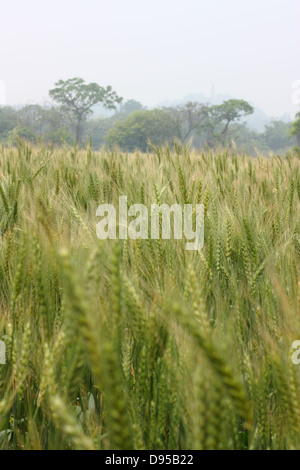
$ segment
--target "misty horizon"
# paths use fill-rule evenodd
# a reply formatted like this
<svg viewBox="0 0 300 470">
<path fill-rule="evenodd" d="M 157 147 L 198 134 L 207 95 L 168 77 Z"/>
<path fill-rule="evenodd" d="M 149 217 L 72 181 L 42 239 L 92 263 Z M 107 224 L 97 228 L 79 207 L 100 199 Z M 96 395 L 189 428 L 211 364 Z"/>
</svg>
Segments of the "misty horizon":
<svg viewBox="0 0 300 470">
<path fill-rule="evenodd" d="M 293 118 L 300 108 L 292 102 L 293 84 L 300 79 L 300 65 L 296 59 L 300 45 L 299 27 L 300 5 L 298 1 L 271 0 L 242 2 L 236 0 L 188 1 L 184 3 L 167 0 L 162 4 L 155 0 L 150 6 L 134 0 L 124 3 L 117 1 L 100 3 L 94 0 L 80 1 L 27 1 L 13 0 L 2 7 L 2 25 L 0 35 L 3 47 L 0 58 L 0 79 L 6 84 L 6 104 L 11 106 L 37 103 L 42 104 L 50 101 L 48 92 L 59 79 L 81 77 L 88 82 L 95 82 L 103 86 L 110 85 L 125 100 L 133 98 L 151 109 L 162 102 L 183 100 L 189 94 L 202 94 L 209 100 L 214 87 L 214 93 L 246 100 L 276 119 L 288 113 Z"/>
</svg>

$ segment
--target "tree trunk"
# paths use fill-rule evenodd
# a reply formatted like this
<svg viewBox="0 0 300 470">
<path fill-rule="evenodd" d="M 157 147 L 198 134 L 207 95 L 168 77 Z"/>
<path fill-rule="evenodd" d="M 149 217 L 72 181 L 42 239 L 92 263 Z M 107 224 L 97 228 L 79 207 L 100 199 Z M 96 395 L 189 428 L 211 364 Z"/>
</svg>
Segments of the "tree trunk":
<svg viewBox="0 0 300 470">
<path fill-rule="evenodd" d="M 81 125 L 82 117 L 80 114 L 78 117 L 76 129 L 76 142 L 79 146 L 81 143 Z"/>
</svg>

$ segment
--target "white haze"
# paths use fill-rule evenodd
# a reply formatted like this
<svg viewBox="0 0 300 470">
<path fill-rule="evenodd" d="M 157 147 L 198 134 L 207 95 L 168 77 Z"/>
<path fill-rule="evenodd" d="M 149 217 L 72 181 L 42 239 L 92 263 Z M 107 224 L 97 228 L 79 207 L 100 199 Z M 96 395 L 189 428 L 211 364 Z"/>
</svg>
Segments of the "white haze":
<svg viewBox="0 0 300 470">
<path fill-rule="evenodd" d="M 150 107 L 166 100 L 177 100 L 191 93 L 203 93 L 209 97 L 213 86 L 215 92 L 245 99 L 258 106 L 272 116 L 280 116 L 286 113 L 293 115 L 300 109 L 292 101 L 292 83 L 300 78 L 300 63 L 299 59 L 300 43 L 300 0 L 150 0 L 1 0 L 0 53 L 0 79 L 6 83 L 8 105 L 48 101 L 48 91 L 57 80 L 78 76 L 105 86 L 109 84 L 125 99 L 133 98 Z"/>
</svg>

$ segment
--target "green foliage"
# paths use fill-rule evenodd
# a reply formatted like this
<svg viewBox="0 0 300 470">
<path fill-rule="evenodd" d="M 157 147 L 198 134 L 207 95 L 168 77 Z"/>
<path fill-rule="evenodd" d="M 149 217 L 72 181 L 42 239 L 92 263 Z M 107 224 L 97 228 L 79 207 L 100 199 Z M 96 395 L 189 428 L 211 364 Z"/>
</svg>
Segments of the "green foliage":
<svg viewBox="0 0 300 470">
<path fill-rule="evenodd" d="M 155 110 L 143 111 L 136 111 L 129 116 L 124 121 L 118 122 L 115 125 L 107 134 L 105 140 L 110 145 L 116 145 L 127 151 L 133 151 L 136 149 L 143 151 L 147 151 L 148 147 L 148 138 L 155 145 L 163 144 L 168 142 L 172 142 L 177 135 L 177 130 L 175 121 L 167 111 L 156 109 Z"/>
<path fill-rule="evenodd" d="M 269 148 L 274 151 L 281 149 L 288 148 L 288 137 L 290 128 L 290 124 L 285 123 L 281 121 L 273 121 L 271 124 L 265 127 L 265 131 L 263 135 L 267 148 Z"/>
<path fill-rule="evenodd" d="M 209 113 L 209 107 L 203 104 L 195 102 L 187 102 L 186 104 L 165 108 L 172 116 L 176 123 L 176 128 L 177 136 L 183 143 L 187 141 L 191 136 L 193 132 L 203 125 L 203 123 L 207 120 Z"/>
<path fill-rule="evenodd" d="M 121 103 L 120 107 L 119 114 L 124 115 L 128 115 L 135 111 L 139 111 L 144 109 L 143 105 L 139 102 L 133 99 L 130 99 L 123 103 Z"/>
<path fill-rule="evenodd" d="M 57 103 L 61 106 L 61 110 L 68 116 L 71 121 L 74 121 L 76 141 L 80 144 L 83 130 L 82 127 L 88 115 L 92 114 L 92 109 L 96 104 L 101 103 L 108 109 L 115 109 L 116 103 L 119 103 L 123 100 L 113 91 L 111 86 L 104 88 L 95 83 L 86 84 L 82 78 L 73 78 L 65 81 L 60 80 L 55 84 L 55 88 L 49 91 L 49 96 Z"/>
<path fill-rule="evenodd" d="M 9 137 L 13 139 L 16 135 L 17 136 L 21 139 L 26 140 L 30 142 L 36 142 L 36 138 L 37 136 L 33 131 L 31 127 L 22 127 L 16 126 L 8 135 Z"/>
<path fill-rule="evenodd" d="M 207 142 L 211 147 L 215 141 L 225 145 L 231 122 L 232 123 L 239 120 L 243 117 L 248 116 L 254 113 L 254 109 L 250 104 L 243 100 L 230 99 L 230 100 L 225 101 L 220 105 L 216 105 L 208 108 L 208 117 L 199 127 L 198 131 L 201 135 L 204 131 L 207 135 Z"/>
<path fill-rule="evenodd" d="M 295 136 L 297 145 L 300 149 L 300 113 L 298 113 L 296 117 L 298 118 L 293 122 L 290 132 L 290 136 L 294 138 Z"/>
<path fill-rule="evenodd" d="M 9 107 L 4 107 L 0 106 L 0 139 L 5 139 L 8 135 L 11 130 L 16 126 L 17 121 L 16 112 L 13 108 Z"/>
<path fill-rule="evenodd" d="M 142 104 L 132 99 L 120 104 L 119 109 L 109 116 L 96 114 L 99 107 L 93 104 L 97 99 L 98 85 L 90 87 L 80 79 L 73 79 L 61 83 L 56 93 L 58 99 L 65 100 L 69 92 L 70 101 L 53 106 L 26 105 L 18 109 L 7 107 L 0 107 L 0 140 L 4 143 L 17 134 L 32 142 L 43 142 L 60 146 L 65 143 L 72 144 L 75 140 L 80 144 L 90 143 L 93 149 L 97 150 L 106 145 L 119 145 L 122 151 L 138 149 L 146 152 L 148 138 L 156 145 L 166 142 L 179 141 L 183 143 L 190 141 L 193 148 L 198 150 L 208 147 L 217 148 L 224 146 L 255 156 L 259 152 L 274 152 L 283 155 L 297 138 L 297 122 L 294 123 L 292 130 L 290 124 L 280 121 L 274 121 L 261 133 L 251 130 L 246 124 L 240 122 L 241 118 L 252 112 L 252 107 L 242 100 L 228 100 L 218 107 L 191 101 L 181 105 L 146 112 Z M 116 93 L 111 91 L 110 103 L 101 102 L 104 107 L 113 108 L 121 100 L 116 98 L 115 105 L 111 105 Z M 90 92 L 91 108 L 87 109 L 87 96 Z M 131 116 L 137 111 L 141 111 L 134 118 Z M 131 120 L 124 122 L 130 116 Z"/>
</svg>

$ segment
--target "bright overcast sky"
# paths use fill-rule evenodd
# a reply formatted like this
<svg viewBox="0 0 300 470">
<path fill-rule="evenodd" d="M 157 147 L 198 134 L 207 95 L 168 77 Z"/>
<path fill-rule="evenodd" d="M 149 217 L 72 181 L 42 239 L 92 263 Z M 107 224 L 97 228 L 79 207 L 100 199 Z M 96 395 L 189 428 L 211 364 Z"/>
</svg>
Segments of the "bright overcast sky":
<svg viewBox="0 0 300 470">
<path fill-rule="evenodd" d="M 298 109 L 292 102 L 292 83 L 300 79 L 300 0 L 83 0 L 0 0 L 1 11 L 0 40 L 0 79 L 6 83 L 7 104 L 42 102 L 48 99 L 48 91 L 57 80 L 71 78 L 77 76 L 104 86 L 110 85 L 125 99 L 133 98 L 151 107 L 164 100 L 178 100 L 190 93 L 204 93 L 209 97 L 213 84 L 216 93 L 227 94 L 250 101 L 271 115 L 279 116 L 285 113 L 295 114 Z"/>
</svg>

